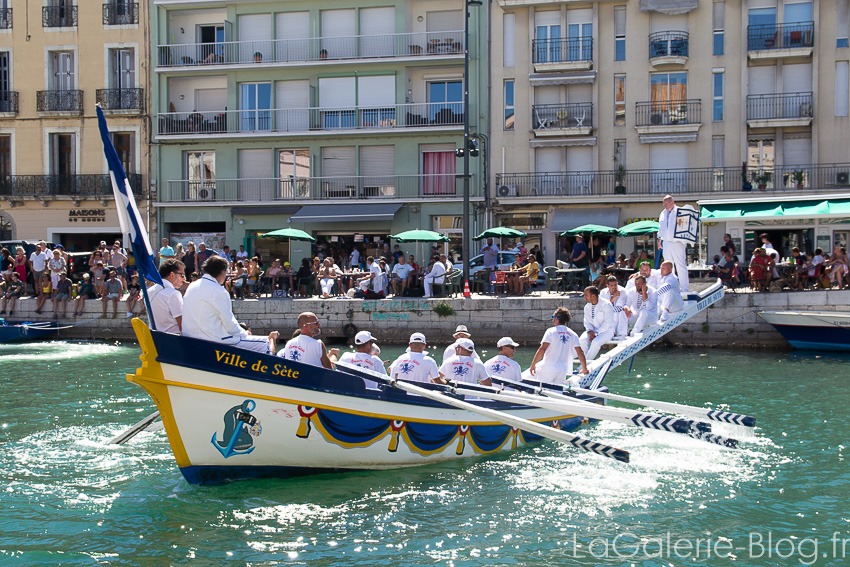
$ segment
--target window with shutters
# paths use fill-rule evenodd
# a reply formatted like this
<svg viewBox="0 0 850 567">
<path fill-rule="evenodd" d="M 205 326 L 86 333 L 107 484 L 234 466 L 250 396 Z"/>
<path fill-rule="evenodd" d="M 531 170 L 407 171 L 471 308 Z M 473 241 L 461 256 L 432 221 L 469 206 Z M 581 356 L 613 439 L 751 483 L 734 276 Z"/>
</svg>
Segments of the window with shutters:
<svg viewBox="0 0 850 567">
<path fill-rule="evenodd" d="M 279 198 L 306 198 L 310 197 L 309 188 L 311 169 L 310 165 L 311 161 L 309 149 L 303 148 L 295 149 L 281 149 L 278 153 Z"/>
<path fill-rule="evenodd" d="M 135 151 L 135 137 L 133 132 L 112 132 L 110 135 L 120 162 L 126 174 L 129 175 L 136 172 L 135 161 L 134 157 Z"/>
<path fill-rule="evenodd" d="M 712 136 L 712 161 L 714 188 L 715 191 L 723 191 L 725 182 L 724 168 L 725 162 L 725 136 Z"/>
<path fill-rule="evenodd" d="M 322 166 L 322 193 L 324 198 L 350 198 L 355 195 L 356 185 L 356 150 L 354 146 L 348 147 L 328 147 L 322 148 L 321 160 Z"/>
<path fill-rule="evenodd" d="M 210 200 L 215 198 L 215 186 L 216 174 L 215 151 L 190 151 L 185 154 L 186 177 L 187 181 L 185 198 L 188 200 Z"/>
<path fill-rule="evenodd" d="M 535 53 L 534 63 L 547 63 L 560 62 L 563 60 L 562 37 L 560 18 L 560 11 L 541 11 L 535 13 L 535 39 L 534 43 Z"/>
<path fill-rule="evenodd" d="M 18 103 L 16 95 L 12 93 L 11 76 L 10 70 L 11 68 L 11 53 L 7 51 L 0 51 L 0 112 L 17 112 Z"/>
<path fill-rule="evenodd" d="M 261 63 L 265 61 L 273 61 L 275 56 L 275 46 L 272 40 L 272 23 L 271 14 L 256 14 L 240 15 L 238 19 L 239 49 L 238 58 L 239 62 L 250 62 Z"/>
<path fill-rule="evenodd" d="M 850 47 L 850 0 L 836 0 L 836 48 L 842 48 Z"/>
<path fill-rule="evenodd" d="M 271 119 L 272 110 L 271 83 L 241 83 L 240 88 L 240 110 L 241 132 L 270 130 L 272 126 Z"/>
<path fill-rule="evenodd" d="M 773 139 L 750 139 L 748 143 L 747 168 L 752 178 L 758 175 L 762 175 L 767 174 L 771 178 L 767 185 L 772 187 L 772 177 L 774 169 L 775 159 L 775 143 Z"/>
<path fill-rule="evenodd" d="M 626 83 L 626 78 L 625 74 L 614 75 L 614 125 L 625 125 L 626 121 L 626 101 L 625 97 Z"/>
<path fill-rule="evenodd" d="M 515 24 L 516 18 L 515 14 L 512 13 L 508 14 L 504 14 L 503 21 L 503 67 L 511 67 L 515 66 L 515 54 L 516 50 L 515 41 L 516 37 L 515 30 Z"/>
<path fill-rule="evenodd" d="M 360 148 L 360 174 L 361 178 L 360 197 L 387 197 L 396 195 L 395 178 L 395 171 L 394 146 L 364 146 Z"/>
<path fill-rule="evenodd" d="M 74 90 L 76 83 L 76 77 L 74 56 L 74 52 L 70 51 L 54 51 L 50 53 L 50 62 L 51 66 L 50 73 L 50 90 L 63 91 Z"/>
<path fill-rule="evenodd" d="M 713 2 L 713 55 L 723 55 L 725 48 L 725 2 Z"/>
<path fill-rule="evenodd" d="M 338 59 L 353 58 L 356 54 L 356 28 L 355 11 L 350 8 L 345 10 L 325 10 L 321 12 L 321 39 L 320 59 Z"/>
<path fill-rule="evenodd" d="M 110 80 L 109 89 L 126 89 L 135 88 L 136 84 L 135 79 L 135 67 L 134 50 L 130 48 L 109 49 L 110 72 L 109 77 Z"/>
<path fill-rule="evenodd" d="M 847 61 L 836 61 L 835 66 L 835 116 L 848 116 L 848 94 L 850 94 L 850 87 L 848 73 L 850 65 Z"/>
<path fill-rule="evenodd" d="M 395 7 L 379 7 L 377 8 L 361 8 L 359 12 L 360 27 L 359 31 L 360 57 L 387 57 L 395 54 Z"/>
<path fill-rule="evenodd" d="M 12 174 L 11 147 L 11 135 L 0 135 L 0 177 L 4 178 Z"/>
<path fill-rule="evenodd" d="M 275 60 L 284 62 L 293 61 L 307 61 L 316 55 L 311 56 L 310 23 L 309 12 L 282 12 L 275 15 L 275 38 L 278 40 L 275 45 Z"/>
<path fill-rule="evenodd" d="M 614 6 L 614 13 L 615 39 L 615 61 L 626 61 L 626 6 Z"/>
<path fill-rule="evenodd" d="M 76 134 L 72 133 L 54 133 L 49 135 L 50 147 L 50 174 L 54 176 L 68 176 L 76 173 Z"/>
<path fill-rule="evenodd" d="M 273 173 L 273 152 L 269 149 L 240 149 L 238 153 L 239 179 L 238 184 L 238 201 L 268 202 L 276 197 L 275 184 Z"/>
</svg>

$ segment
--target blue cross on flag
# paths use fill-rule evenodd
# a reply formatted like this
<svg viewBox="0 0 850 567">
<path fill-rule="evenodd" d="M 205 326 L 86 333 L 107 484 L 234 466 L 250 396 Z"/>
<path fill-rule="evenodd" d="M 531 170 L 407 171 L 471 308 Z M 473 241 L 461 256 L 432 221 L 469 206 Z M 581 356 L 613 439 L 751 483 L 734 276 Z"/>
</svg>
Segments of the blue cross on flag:
<svg viewBox="0 0 850 567">
<path fill-rule="evenodd" d="M 154 262 L 153 253 L 144 224 L 139 213 L 131 188 L 116 151 L 112 143 L 104 115 L 99 103 L 96 107 L 98 122 L 118 213 L 122 234 L 128 237 L 136 260 L 136 264 L 139 274 L 146 279 L 162 285 L 162 280 Z"/>
</svg>

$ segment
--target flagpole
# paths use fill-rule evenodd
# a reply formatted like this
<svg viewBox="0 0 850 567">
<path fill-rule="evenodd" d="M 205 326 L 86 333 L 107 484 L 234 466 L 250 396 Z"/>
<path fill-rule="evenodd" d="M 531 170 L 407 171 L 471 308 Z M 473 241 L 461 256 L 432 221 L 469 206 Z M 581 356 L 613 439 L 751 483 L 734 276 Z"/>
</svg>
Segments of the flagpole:
<svg viewBox="0 0 850 567">
<path fill-rule="evenodd" d="M 145 305 L 151 330 L 156 330 L 156 324 L 154 319 L 146 282 L 147 280 L 142 272 L 138 272 L 142 286 L 142 292 Z M 134 257 L 138 258 L 137 244 L 131 239 L 131 245 L 133 249 Z"/>
</svg>

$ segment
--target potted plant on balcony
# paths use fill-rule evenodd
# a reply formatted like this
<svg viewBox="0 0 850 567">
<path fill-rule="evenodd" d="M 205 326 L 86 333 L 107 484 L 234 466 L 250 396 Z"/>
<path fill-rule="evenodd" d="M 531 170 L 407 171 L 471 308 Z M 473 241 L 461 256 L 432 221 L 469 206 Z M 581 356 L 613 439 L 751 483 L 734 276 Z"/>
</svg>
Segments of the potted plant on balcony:
<svg viewBox="0 0 850 567">
<path fill-rule="evenodd" d="M 805 171 L 799 169 L 793 171 L 793 177 L 796 183 L 797 190 L 803 189 Z"/>
<path fill-rule="evenodd" d="M 771 181 L 771 172 L 765 171 L 760 174 L 756 175 L 754 179 L 755 179 L 757 185 L 760 191 L 766 191 L 767 184 Z"/>
<path fill-rule="evenodd" d="M 743 170 L 741 173 L 742 185 L 742 192 L 748 192 L 752 191 L 752 184 L 749 180 L 747 171 Z"/>
<path fill-rule="evenodd" d="M 624 184 L 626 172 L 625 168 L 623 164 L 619 164 L 615 172 L 615 194 L 626 194 L 626 187 Z"/>
</svg>

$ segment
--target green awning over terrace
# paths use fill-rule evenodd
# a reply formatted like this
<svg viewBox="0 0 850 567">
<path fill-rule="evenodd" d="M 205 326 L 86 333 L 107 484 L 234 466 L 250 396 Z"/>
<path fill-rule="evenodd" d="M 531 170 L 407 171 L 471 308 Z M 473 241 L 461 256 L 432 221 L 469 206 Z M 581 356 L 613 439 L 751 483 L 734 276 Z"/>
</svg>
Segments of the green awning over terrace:
<svg viewBox="0 0 850 567">
<path fill-rule="evenodd" d="M 703 201 L 699 202 L 702 221 L 748 220 L 767 220 L 783 218 L 816 218 L 846 216 L 850 216 L 850 195 L 843 194 L 829 197 L 770 199 L 758 199 L 730 201 Z"/>
</svg>

